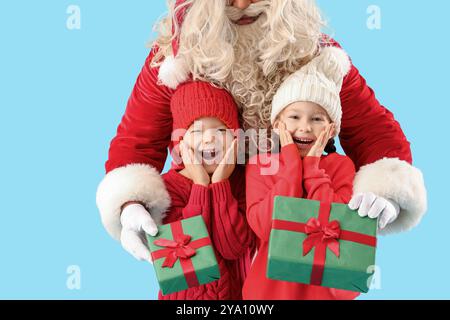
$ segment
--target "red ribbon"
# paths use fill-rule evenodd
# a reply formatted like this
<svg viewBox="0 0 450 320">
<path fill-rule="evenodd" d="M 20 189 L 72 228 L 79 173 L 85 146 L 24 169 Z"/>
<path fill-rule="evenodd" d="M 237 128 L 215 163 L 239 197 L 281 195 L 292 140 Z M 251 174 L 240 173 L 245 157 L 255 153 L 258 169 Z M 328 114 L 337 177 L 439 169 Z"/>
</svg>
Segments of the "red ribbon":
<svg viewBox="0 0 450 320">
<path fill-rule="evenodd" d="M 175 237 L 175 241 L 166 239 L 159 239 L 154 241 L 154 244 L 163 247 L 170 248 L 172 249 L 166 257 L 162 265 L 163 268 L 166 267 L 172 268 L 179 257 L 184 259 L 189 258 L 195 255 L 196 251 L 191 247 L 187 245 L 191 239 L 191 235 L 178 235 Z"/>
<path fill-rule="evenodd" d="M 339 240 L 343 240 L 350 241 L 374 247 L 376 246 L 376 237 L 370 236 L 355 232 L 345 230 L 341 230 L 339 222 L 336 220 L 329 222 L 331 207 L 331 202 L 321 202 L 318 217 L 309 219 L 306 224 L 302 223 L 282 220 L 273 220 L 273 229 L 287 231 L 305 233 L 309 236 L 303 241 L 303 256 L 307 255 L 315 246 L 313 265 L 310 281 L 311 285 L 322 285 L 323 274 L 326 258 L 326 251 L 328 247 L 338 258 L 340 254 L 340 249 Z"/>
<path fill-rule="evenodd" d="M 339 238 L 341 230 L 340 227 L 340 223 L 336 220 L 333 221 L 323 226 L 319 220 L 315 218 L 308 219 L 305 229 L 306 233 L 308 236 L 303 243 L 303 256 L 307 255 L 311 251 L 313 247 L 317 246 L 319 243 L 323 243 L 327 247 L 339 258 L 340 253 Z"/>
<path fill-rule="evenodd" d="M 174 240 L 164 239 L 158 239 L 154 241 L 154 244 L 158 246 L 165 247 L 165 249 L 158 250 L 151 253 L 152 257 L 154 261 L 158 259 L 165 258 L 165 259 L 162 265 L 163 268 L 172 268 L 178 259 L 180 260 L 180 264 L 186 279 L 188 287 L 192 287 L 199 286 L 199 282 L 191 259 L 196 253 L 196 249 L 206 246 L 211 245 L 210 237 L 206 237 L 192 241 L 190 235 L 184 234 L 182 227 L 181 221 L 177 221 L 170 224 L 171 229 Z"/>
</svg>

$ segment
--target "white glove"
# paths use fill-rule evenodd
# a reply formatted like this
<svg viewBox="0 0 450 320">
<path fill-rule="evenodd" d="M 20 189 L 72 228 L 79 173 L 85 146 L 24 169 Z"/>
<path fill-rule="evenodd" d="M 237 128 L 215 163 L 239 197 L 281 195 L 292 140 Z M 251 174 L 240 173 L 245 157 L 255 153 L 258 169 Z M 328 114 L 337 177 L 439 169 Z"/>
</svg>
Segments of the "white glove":
<svg viewBox="0 0 450 320">
<path fill-rule="evenodd" d="M 378 227 L 380 230 L 384 228 L 389 224 L 396 220 L 400 212 L 400 208 L 398 204 L 392 200 L 381 197 L 369 192 L 366 193 L 359 193 L 353 196 L 351 200 L 348 205 L 350 209 L 355 210 L 359 208 L 358 213 L 361 217 L 368 216 L 373 219 L 378 218 Z"/>
<path fill-rule="evenodd" d="M 146 243 L 147 243 L 144 231 L 152 236 L 157 235 L 158 229 L 149 212 L 140 204 L 130 204 L 123 209 L 120 220 L 122 225 L 122 228 L 120 240 L 123 248 L 137 259 L 141 261 L 147 261 L 152 263 L 151 255 Z"/>
</svg>

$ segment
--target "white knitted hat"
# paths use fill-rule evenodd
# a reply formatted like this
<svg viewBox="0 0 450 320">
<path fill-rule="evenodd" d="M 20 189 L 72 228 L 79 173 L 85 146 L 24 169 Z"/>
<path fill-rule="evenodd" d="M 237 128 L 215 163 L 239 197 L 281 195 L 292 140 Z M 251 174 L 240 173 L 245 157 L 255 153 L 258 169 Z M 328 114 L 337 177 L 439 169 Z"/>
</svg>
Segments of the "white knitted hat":
<svg viewBox="0 0 450 320">
<path fill-rule="evenodd" d="M 336 129 L 336 135 L 338 135 L 340 130 L 342 114 L 340 95 L 344 76 L 350 71 L 351 65 L 349 58 L 345 52 L 341 49 L 336 47 L 323 47 L 320 54 L 299 70 L 288 77 L 280 86 L 273 98 L 272 103 L 271 120 L 272 126 L 280 112 L 292 103 L 302 101 L 316 103 L 326 110 L 331 120 L 335 123 Z"/>
</svg>

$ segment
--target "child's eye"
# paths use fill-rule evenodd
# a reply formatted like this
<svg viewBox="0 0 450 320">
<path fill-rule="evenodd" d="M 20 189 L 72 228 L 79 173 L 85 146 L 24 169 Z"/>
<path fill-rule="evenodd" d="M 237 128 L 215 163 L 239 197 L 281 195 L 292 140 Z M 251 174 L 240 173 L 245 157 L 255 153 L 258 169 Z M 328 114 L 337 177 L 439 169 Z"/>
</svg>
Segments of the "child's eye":
<svg viewBox="0 0 450 320">
<path fill-rule="evenodd" d="M 300 118 L 298 116 L 294 115 L 288 117 L 291 119 L 297 120 Z"/>
<path fill-rule="evenodd" d="M 313 117 L 313 121 L 322 121 L 324 120 L 320 117 Z"/>
</svg>

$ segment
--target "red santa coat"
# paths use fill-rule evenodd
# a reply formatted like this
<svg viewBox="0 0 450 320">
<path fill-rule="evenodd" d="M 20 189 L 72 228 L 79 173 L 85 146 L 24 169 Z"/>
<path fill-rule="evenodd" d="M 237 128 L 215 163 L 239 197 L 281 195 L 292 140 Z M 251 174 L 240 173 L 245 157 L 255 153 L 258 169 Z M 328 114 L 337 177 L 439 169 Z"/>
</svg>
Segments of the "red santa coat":
<svg viewBox="0 0 450 320">
<path fill-rule="evenodd" d="M 162 216 L 171 202 L 160 176 L 167 156 L 167 150 L 171 148 L 172 116 L 170 110 L 170 98 L 174 91 L 158 83 L 158 68 L 150 68 L 150 63 L 158 47 L 154 47 L 147 58 L 129 99 L 125 113 L 110 146 L 109 157 L 106 163 L 106 175 L 97 189 L 97 203 L 105 228 L 114 238 L 119 239 L 121 230 L 120 215 L 122 205 L 128 201 L 139 201 L 145 203 L 157 223 L 161 223 Z M 353 161 L 358 171 L 354 181 L 354 192 L 372 192 L 380 196 L 394 200 L 400 205 L 401 211 L 398 219 L 384 229 L 382 233 L 387 233 L 410 229 L 418 223 L 426 210 L 426 194 L 421 172 L 411 165 L 412 159 L 409 143 L 391 112 L 381 105 L 356 68 L 352 66 L 351 70 L 344 79 L 342 89 L 340 94 L 343 114 L 340 137 L 341 144 L 345 152 Z"/>
<path fill-rule="evenodd" d="M 216 254 L 221 276 L 219 280 L 203 285 L 163 296 L 160 290 L 159 295 L 159 300 L 237 300 L 242 299 L 242 286 L 250 265 L 254 247 L 254 235 L 246 221 L 245 182 L 245 173 L 243 168 L 238 165 L 229 179 L 211 184 L 207 187 L 195 184 L 189 179 L 175 170 L 171 170 L 162 176 L 171 199 L 171 206 L 163 222 L 169 223 L 198 215 L 202 215 L 210 235 Z"/>
<path fill-rule="evenodd" d="M 254 300 L 280 299 L 293 300 L 320 299 L 353 299 L 360 294 L 354 292 L 290 282 L 268 279 L 266 275 L 267 271 L 268 246 L 272 223 L 273 202 L 275 196 L 284 196 L 342 203 L 348 203 L 352 195 L 352 185 L 355 174 L 355 168 L 350 158 L 334 153 L 321 157 L 306 157 L 302 160 L 295 144 L 291 144 L 282 148 L 280 154 L 272 154 L 260 161 L 259 155 L 249 161 L 246 172 L 247 192 L 247 219 L 258 238 L 258 251 L 243 288 L 243 298 Z M 276 163 L 276 174 L 262 175 L 263 171 L 269 166 L 274 167 Z"/>
</svg>

